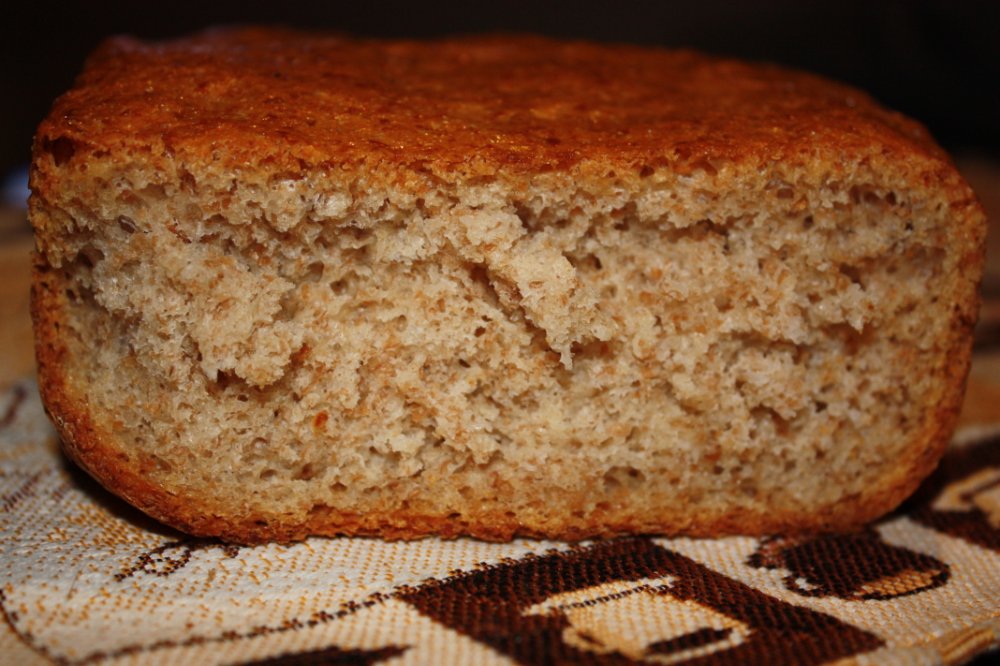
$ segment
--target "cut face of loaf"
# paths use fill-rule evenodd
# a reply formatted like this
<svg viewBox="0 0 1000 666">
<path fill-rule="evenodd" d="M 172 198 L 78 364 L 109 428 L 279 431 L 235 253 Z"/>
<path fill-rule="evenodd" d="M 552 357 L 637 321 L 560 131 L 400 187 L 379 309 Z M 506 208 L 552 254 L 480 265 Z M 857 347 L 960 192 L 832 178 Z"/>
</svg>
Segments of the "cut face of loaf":
<svg viewBox="0 0 1000 666">
<path fill-rule="evenodd" d="M 932 469 L 953 428 L 968 362 L 985 223 L 972 194 L 919 127 L 877 107 L 860 93 L 799 74 L 682 54 L 534 40 L 461 40 L 428 45 L 371 43 L 267 31 L 239 30 L 159 46 L 117 41 L 95 54 L 76 88 L 60 100 L 36 138 L 31 215 L 39 243 L 33 302 L 43 396 L 69 454 L 108 487 L 152 515 L 189 532 L 240 541 L 289 540 L 315 534 L 584 537 L 628 533 L 709 535 L 846 529 L 891 510 Z"/>
</svg>

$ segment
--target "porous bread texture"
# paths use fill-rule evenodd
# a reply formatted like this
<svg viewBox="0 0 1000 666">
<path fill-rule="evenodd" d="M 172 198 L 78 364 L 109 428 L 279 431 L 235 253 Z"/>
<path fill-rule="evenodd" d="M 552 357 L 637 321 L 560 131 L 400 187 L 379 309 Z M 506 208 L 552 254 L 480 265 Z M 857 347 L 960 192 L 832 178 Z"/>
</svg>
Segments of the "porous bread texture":
<svg viewBox="0 0 1000 666">
<path fill-rule="evenodd" d="M 67 389 L 83 396 L 88 418 L 126 465 L 169 494 L 179 506 L 151 508 L 169 523 L 243 540 L 353 531 L 415 537 L 427 529 L 507 539 L 514 533 L 573 537 L 629 531 L 709 533 L 850 525 L 883 510 L 910 487 L 924 451 L 939 448 L 957 399 L 967 343 L 955 338 L 953 310 L 973 297 L 947 204 L 888 172 L 857 172 L 849 179 L 818 181 L 810 171 L 749 172 L 726 168 L 681 177 L 665 171 L 587 179 L 553 173 L 516 186 L 500 182 L 388 190 L 334 180 L 329 173 L 294 181 L 257 173 L 257 181 L 217 173 L 149 172 L 142 165 L 97 160 L 58 201 L 36 198 L 35 225 L 63 231 L 39 241 L 44 261 L 41 326 L 59 324 Z M 187 513 L 221 517 L 209 531 Z M 111 187 L 86 187 L 93 178 Z"/>
<path fill-rule="evenodd" d="M 986 222 L 973 194 L 922 129 L 851 90 L 799 74 L 679 53 L 516 39 L 381 44 L 251 29 L 157 46 L 120 40 L 97 52 L 75 88 L 58 102 L 36 137 L 30 210 L 38 247 L 33 299 L 41 393 L 69 455 L 115 492 L 150 514 L 188 532 L 247 542 L 340 534 L 579 538 L 627 533 L 711 535 L 848 529 L 890 510 L 933 468 L 954 426 L 968 364 Z"/>
</svg>

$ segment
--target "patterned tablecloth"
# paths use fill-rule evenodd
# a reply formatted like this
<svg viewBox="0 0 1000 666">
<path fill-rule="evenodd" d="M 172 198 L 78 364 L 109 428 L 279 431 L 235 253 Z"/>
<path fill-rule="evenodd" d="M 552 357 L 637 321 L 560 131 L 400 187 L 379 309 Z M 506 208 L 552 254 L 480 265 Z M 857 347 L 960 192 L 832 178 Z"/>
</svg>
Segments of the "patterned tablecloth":
<svg viewBox="0 0 1000 666">
<path fill-rule="evenodd" d="M 900 510 L 857 533 L 821 538 L 730 538 L 715 540 L 636 538 L 575 544 L 523 540 L 501 545 L 463 539 L 388 543 L 374 539 L 315 539 L 289 546 L 238 547 L 189 538 L 150 521 L 107 493 L 62 458 L 32 381 L 26 305 L 27 259 L 30 242 L 19 224 L 0 224 L 0 602 L 0 663 L 373 664 L 610 663 L 708 664 L 853 662 L 877 664 L 963 663 L 1000 645 L 1000 260 L 994 246 L 983 291 L 987 297 L 961 428 L 939 471 Z M 1000 169 L 974 161 L 964 166 L 991 209 L 1000 193 Z"/>
</svg>

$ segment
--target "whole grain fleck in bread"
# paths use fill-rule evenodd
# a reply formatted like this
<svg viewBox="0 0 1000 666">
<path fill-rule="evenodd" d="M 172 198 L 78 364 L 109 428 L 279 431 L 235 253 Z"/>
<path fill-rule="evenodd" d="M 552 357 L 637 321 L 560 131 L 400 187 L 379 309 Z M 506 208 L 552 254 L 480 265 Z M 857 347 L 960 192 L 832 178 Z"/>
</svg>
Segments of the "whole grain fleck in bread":
<svg viewBox="0 0 1000 666">
<path fill-rule="evenodd" d="M 507 37 L 385 43 L 263 29 L 239 29 L 162 43 L 112 39 L 92 56 L 74 88 L 58 100 L 35 138 L 30 215 L 38 238 L 33 302 L 42 395 L 70 456 L 113 491 L 155 517 L 191 533 L 249 542 L 341 534 L 580 538 L 628 533 L 712 535 L 847 529 L 896 506 L 932 470 L 954 426 L 969 358 L 986 222 L 973 194 L 923 128 L 854 90 L 806 74 L 682 52 Z"/>
</svg>

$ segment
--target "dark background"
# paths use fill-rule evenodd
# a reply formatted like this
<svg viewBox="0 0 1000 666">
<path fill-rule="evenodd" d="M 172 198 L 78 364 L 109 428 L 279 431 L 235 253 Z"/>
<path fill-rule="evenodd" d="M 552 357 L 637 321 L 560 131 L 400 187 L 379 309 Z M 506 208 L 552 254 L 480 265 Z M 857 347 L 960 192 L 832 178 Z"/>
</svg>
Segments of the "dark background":
<svg viewBox="0 0 1000 666">
<path fill-rule="evenodd" d="M 774 61 L 818 72 L 865 88 L 884 103 L 923 121 L 946 147 L 957 152 L 1000 157 L 1000 95 L 1000 2 L 890 1 L 803 2 L 794 0 L 657 2 L 394 2 L 368 1 L 295 3 L 278 0 L 141 2 L 22 2 L 0 12 L 2 62 L 0 77 L 0 178 L 28 162 L 32 131 L 55 97 L 70 86 L 86 55 L 107 35 L 126 32 L 147 39 L 167 38 L 219 23 L 271 23 L 337 30 L 361 35 L 423 37 L 488 31 L 527 32 L 600 40 L 687 47 L 753 59 Z"/>
</svg>

